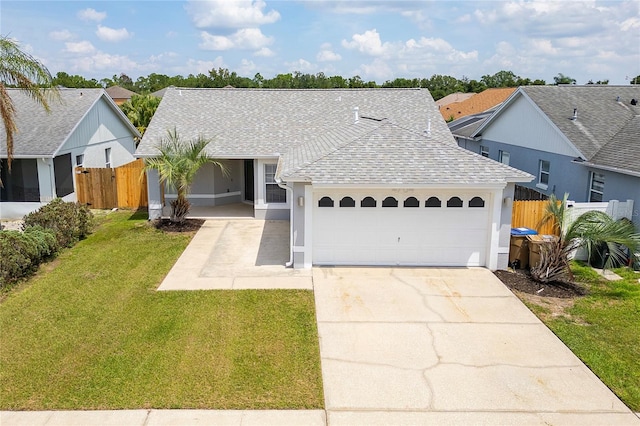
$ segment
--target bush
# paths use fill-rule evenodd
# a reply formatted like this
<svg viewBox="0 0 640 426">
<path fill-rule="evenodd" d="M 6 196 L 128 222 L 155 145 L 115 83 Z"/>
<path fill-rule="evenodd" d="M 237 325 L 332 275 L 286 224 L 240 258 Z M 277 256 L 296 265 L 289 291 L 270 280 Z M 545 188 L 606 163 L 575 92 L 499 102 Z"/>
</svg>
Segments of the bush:
<svg viewBox="0 0 640 426">
<path fill-rule="evenodd" d="M 53 231 L 45 229 L 39 226 L 26 228 L 24 233 L 17 231 L 0 231 L 0 288 L 12 283 L 23 277 L 30 275 L 43 260 L 55 255 L 58 248 L 58 244 Z"/>
<path fill-rule="evenodd" d="M 77 203 L 65 202 L 60 199 L 55 199 L 50 203 L 31 213 L 25 216 L 25 228 L 36 226 L 53 230 L 59 247 L 71 247 L 78 241 L 86 237 L 91 231 L 93 224 L 93 216 L 87 207 Z"/>
</svg>

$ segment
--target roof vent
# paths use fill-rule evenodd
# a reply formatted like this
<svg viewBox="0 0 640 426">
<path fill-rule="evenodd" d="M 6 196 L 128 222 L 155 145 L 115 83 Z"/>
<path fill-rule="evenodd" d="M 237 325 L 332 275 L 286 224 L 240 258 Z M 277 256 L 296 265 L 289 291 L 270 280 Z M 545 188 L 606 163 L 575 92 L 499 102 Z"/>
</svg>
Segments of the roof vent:
<svg viewBox="0 0 640 426">
<path fill-rule="evenodd" d="M 432 135 L 431 134 L 431 120 L 429 117 L 427 125 L 427 129 L 425 130 L 425 134 L 428 136 Z"/>
<path fill-rule="evenodd" d="M 620 96 L 617 96 L 616 101 L 616 102 L 620 102 Z"/>
<path fill-rule="evenodd" d="M 357 106 L 353 108 L 354 114 L 354 124 L 359 122 L 359 109 Z"/>
<path fill-rule="evenodd" d="M 571 120 L 576 120 L 578 118 L 577 109 L 578 108 L 574 108 L 573 112 L 573 116 L 572 116 Z"/>
<path fill-rule="evenodd" d="M 633 106 L 637 105 L 638 102 L 637 99 L 633 98 L 630 103 L 632 104 L 630 105 L 635 105 Z"/>
</svg>

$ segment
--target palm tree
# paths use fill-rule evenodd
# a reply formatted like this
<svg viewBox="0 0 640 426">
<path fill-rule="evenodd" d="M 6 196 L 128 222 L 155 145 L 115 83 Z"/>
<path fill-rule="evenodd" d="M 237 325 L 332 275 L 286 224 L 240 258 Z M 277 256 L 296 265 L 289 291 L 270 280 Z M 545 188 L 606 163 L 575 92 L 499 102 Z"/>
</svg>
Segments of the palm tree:
<svg viewBox="0 0 640 426">
<path fill-rule="evenodd" d="M 560 281 L 571 277 L 569 262 L 570 255 L 576 250 L 583 247 L 587 250 L 589 259 L 598 246 L 605 244 L 610 254 L 603 267 L 610 268 L 615 264 L 624 263 L 626 256 L 625 247 L 633 257 L 640 248 L 640 237 L 631 221 L 625 219 L 615 220 L 605 213 L 598 211 L 587 211 L 570 223 L 567 205 L 568 194 L 565 194 L 562 201 L 557 200 L 554 194 L 550 196 L 541 225 L 552 221 L 556 232 L 559 237 L 557 241 L 542 245 L 540 262 L 531 271 L 531 276 L 536 280 L 542 282 Z"/>
<path fill-rule="evenodd" d="M 135 95 L 128 101 L 122 104 L 120 108 L 141 134 L 144 134 L 161 100 L 161 98 L 148 94 L 146 95 Z"/>
<path fill-rule="evenodd" d="M 0 36 L 0 114 L 4 123 L 6 136 L 7 160 L 10 171 L 13 154 L 14 135 L 18 130 L 15 120 L 15 109 L 6 87 L 16 87 L 21 89 L 48 112 L 50 112 L 49 101 L 59 96 L 58 91 L 52 87 L 52 76 L 46 67 L 39 61 L 29 54 L 21 50 L 17 42 L 5 36 Z"/>
<path fill-rule="evenodd" d="M 160 155 L 146 160 L 145 170 L 157 170 L 160 179 L 160 183 L 169 185 L 177 190 L 177 199 L 171 202 L 171 215 L 170 219 L 172 222 L 183 223 L 190 208 L 190 203 L 186 198 L 198 170 L 207 163 L 211 163 L 220 168 L 225 176 L 228 171 L 221 161 L 208 157 L 205 149 L 210 141 L 200 136 L 196 139 L 186 142 L 182 141 L 176 129 L 167 131 L 167 137 L 162 139 L 158 148 Z"/>
</svg>

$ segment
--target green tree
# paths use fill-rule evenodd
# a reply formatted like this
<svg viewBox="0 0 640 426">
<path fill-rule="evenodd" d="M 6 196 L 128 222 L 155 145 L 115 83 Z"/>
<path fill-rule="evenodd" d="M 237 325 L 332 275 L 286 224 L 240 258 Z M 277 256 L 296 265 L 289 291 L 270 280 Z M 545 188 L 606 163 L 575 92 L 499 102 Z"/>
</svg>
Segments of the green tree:
<svg viewBox="0 0 640 426">
<path fill-rule="evenodd" d="M 511 71 L 507 71 L 503 70 L 498 72 L 493 75 L 486 75 L 482 76 L 481 81 L 485 84 L 487 88 L 495 88 L 516 87 L 519 85 L 517 81 L 522 79 L 516 75 Z"/>
<path fill-rule="evenodd" d="M 557 242 L 541 245 L 541 260 L 537 266 L 531 269 L 531 277 L 540 282 L 546 282 L 561 281 L 571 277 L 571 272 L 569 266 L 569 255 L 582 246 L 586 249 L 590 259 L 595 248 L 604 243 L 607 247 L 609 255 L 604 268 L 610 268 L 613 264 L 622 263 L 625 255 L 622 247 L 626 247 L 632 255 L 640 249 L 640 234 L 636 233 L 633 223 L 625 219 L 616 221 L 604 212 L 596 211 L 588 211 L 569 223 L 569 211 L 567 205 L 568 194 L 565 195 L 562 201 L 558 200 L 555 195 L 551 195 L 546 206 L 541 225 L 550 222 L 554 224 L 554 228 L 559 238 Z"/>
<path fill-rule="evenodd" d="M 554 85 L 565 84 L 576 84 L 576 80 L 572 78 L 561 73 L 558 74 L 558 75 L 554 77 Z"/>
<path fill-rule="evenodd" d="M 146 170 L 157 170 L 160 183 L 169 185 L 177 190 L 177 199 L 171 202 L 171 214 L 170 218 L 171 222 L 183 223 L 190 209 L 190 204 L 187 197 L 198 170 L 207 163 L 211 163 L 220 168 L 225 175 L 229 172 L 220 160 L 213 159 L 208 156 L 205 150 L 210 141 L 201 136 L 196 139 L 184 142 L 180 137 L 176 129 L 167 131 L 167 137 L 162 139 L 158 148 L 159 156 L 147 159 L 145 166 Z"/>
<path fill-rule="evenodd" d="M 120 106 L 121 109 L 132 123 L 138 130 L 143 135 L 160 103 L 161 99 L 150 94 L 145 95 L 133 95 L 131 99 Z"/>
<path fill-rule="evenodd" d="M 61 86 L 67 88 L 98 88 L 102 87 L 100 83 L 95 79 L 87 80 L 83 76 L 77 75 L 70 75 L 65 72 L 58 72 L 52 81 L 52 86 Z"/>
<path fill-rule="evenodd" d="M 39 61 L 29 54 L 21 50 L 17 42 L 5 36 L 0 36 L 0 113 L 5 127 L 8 170 L 10 170 L 13 156 L 13 149 L 14 135 L 18 130 L 16 122 L 16 113 L 14 105 L 7 91 L 7 87 L 16 87 L 23 90 L 25 94 L 41 106 L 48 112 L 50 111 L 50 101 L 59 98 L 59 94 L 52 84 L 53 79 L 47 68 Z"/>
<path fill-rule="evenodd" d="M 640 84 L 640 75 L 637 76 L 632 79 L 631 78 L 630 84 Z"/>
</svg>

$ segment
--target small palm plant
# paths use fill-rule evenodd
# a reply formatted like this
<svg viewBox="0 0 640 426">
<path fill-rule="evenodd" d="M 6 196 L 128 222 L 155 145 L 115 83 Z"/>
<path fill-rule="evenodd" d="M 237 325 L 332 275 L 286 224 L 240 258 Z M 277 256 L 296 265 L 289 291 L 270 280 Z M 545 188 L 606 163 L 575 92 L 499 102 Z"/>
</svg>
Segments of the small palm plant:
<svg viewBox="0 0 640 426">
<path fill-rule="evenodd" d="M 223 174 L 227 174 L 227 169 L 221 161 L 209 157 L 204 149 L 211 142 L 201 136 L 194 140 L 188 141 L 182 141 L 176 129 L 167 131 L 167 137 L 162 139 L 158 148 L 160 155 L 146 160 L 145 170 L 157 170 L 161 184 L 165 184 L 177 190 L 177 198 L 171 202 L 171 212 L 170 221 L 178 223 L 183 223 L 190 209 L 191 205 L 187 197 L 198 170 L 207 163 L 211 163 L 220 168 Z"/>
<path fill-rule="evenodd" d="M 632 222 L 627 220 L 615 220 L 605 213 L 598 211 L 589 211 L 576 218 L 573 222 L 569 223 L 567 202 L 568 194 L 564 194 L 563 201 L 558 201 L 554 194 L 550 196 L 541 225 L 551 221 L 554 225 L 554 229 L 559 237 L 557 241 L 548 243 L 541 246 L 540 261 L 537 266 L 531 269 L 531 277 L 540 282 L 564 281 L 572 278 L 569 262 L 570 255 L 579 248 L 585 247 L 590 260 L 592 252 L 600 245 L 605 243 L 609 252 L 609 256 L 605 264 L 605 268 L 609 268 L 615 264 L 624 263 L 625 255 L 624 248 L 628 249 L 633 257 L 640 247 L 640 235 L 636 231 Z"/>
</svg>

